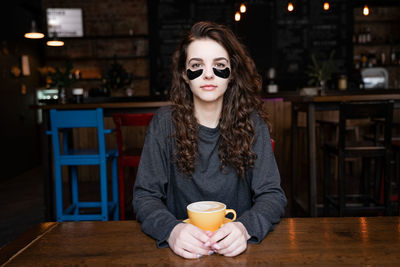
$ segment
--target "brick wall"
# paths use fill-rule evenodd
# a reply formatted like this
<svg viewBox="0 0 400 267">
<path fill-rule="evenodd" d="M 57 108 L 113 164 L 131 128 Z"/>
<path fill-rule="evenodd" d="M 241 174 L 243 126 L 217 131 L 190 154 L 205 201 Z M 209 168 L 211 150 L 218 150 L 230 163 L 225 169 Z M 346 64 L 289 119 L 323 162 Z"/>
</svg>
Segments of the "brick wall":
<svg viewBox="0 0 400 267">
<path fill-rule="evenodd" d="M 53 66 L 62 66 L 67 58 L 72 59 L 74 63 L 74 67 L 80 70 L 82 75 L 82 80 L 76 85 L 88 90 L 93 87 L 101 87 L 101 76 L 106 72 L 113 60 L 115 54 L 119 63 L 123 65 L 128 72 L 132 73 L 135 78 L 131 86 L 135 91 L 136 95 L 149 95 L 149 71 L 148 48 L 148 33 L 147 0 L 88 0 L 84 1 L 72 0 L 68 1 L 54 0 L 42 0 L 43 14 L 46 14 L 46 8 L 82 8 L 84 38 L 64 38 L 65 43 L 64 47 L 46 47 L 46 65 Z M 120 95 L 124 92 L 112 92 L 113 95 Z"/>
</svg>

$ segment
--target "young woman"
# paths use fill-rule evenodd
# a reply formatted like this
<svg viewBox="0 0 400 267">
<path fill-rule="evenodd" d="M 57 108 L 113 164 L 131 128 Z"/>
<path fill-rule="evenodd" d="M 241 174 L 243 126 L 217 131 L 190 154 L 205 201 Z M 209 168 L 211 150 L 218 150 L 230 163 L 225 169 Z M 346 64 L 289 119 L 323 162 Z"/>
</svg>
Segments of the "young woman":
<svg viewBox="0 0 400 267">
<path fill-rule="evenodd" d="M 218 253 L 227 256 L 235 256 L 247 249 L 247 242 L 259 243 L 279 220 L 284 211 L 286 199 L 280 185 L 280 178 L 273 152 L 265 114 L 262 108 L 262 101 L 255 95 L 261 86 L 261 79 L 257 72 L 253 61 L 228 27 L 209 22 L 199 22 L 193 26 L 173 55 L 173 75 L 170 96 L 172 105 L 158 110 L 149 126 L 134 189 L 134 198 L 133 203 L 137 220 L 142 223 L 142 230 L 155 239 L 159 247 L 169 246 L 175 253 L 185 258 L 196 258 L 214 253 Z M 227 207 L 236 210 L 238 216 L 236 221 L 225 224 L 218 230 L 213 233 L 204 231 L 190 224 L 181 222 L 187 218 L 186 206 L 190 203 L 203 200 L 211 200 L 225 203 Z"/>
</svg>

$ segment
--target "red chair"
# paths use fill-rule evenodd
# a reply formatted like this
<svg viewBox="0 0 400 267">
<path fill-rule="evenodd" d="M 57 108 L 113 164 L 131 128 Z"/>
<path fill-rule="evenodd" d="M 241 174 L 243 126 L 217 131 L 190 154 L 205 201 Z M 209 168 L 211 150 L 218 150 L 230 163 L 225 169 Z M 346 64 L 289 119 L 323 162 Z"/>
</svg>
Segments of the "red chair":
<svg viewBox="0 0 400 267">
<path fill-rule="evenodd" d="M 271 143 L 273 151 L 274 153 L 275 151 L 275 143 L 274 139 L 271 138 Z"/>
<path fill-rule="evenodd" d="M 125 167 L 138 167 L 140 161 L 140 157 L 142 148 L 127 148 L 123 140 L 122 127 L 127 126 L 148 126 L 153 116 L 153 113 L 139 113 L 135 114 L 113 114 L 113 119 L 116 127 L 115 127 L 117 139 L 118 149 L 118 172 L 119 194 L 120 218 L 122 220 L 124 220 L 126 215 L 125 212 Z M 135 177 L 132 177 L 130 187 L 133 187 Z M 132 188 L 129 188 L 129 192 L 133 193 Z"/>
</svg>

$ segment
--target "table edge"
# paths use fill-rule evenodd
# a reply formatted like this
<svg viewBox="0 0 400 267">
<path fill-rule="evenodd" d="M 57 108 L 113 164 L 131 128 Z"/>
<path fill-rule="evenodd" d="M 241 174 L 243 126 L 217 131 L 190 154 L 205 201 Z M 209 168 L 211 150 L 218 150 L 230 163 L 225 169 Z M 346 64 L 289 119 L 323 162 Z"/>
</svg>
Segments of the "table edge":
<svg viewBox="0 0 400 267">
<path fill-rule="evenodd" d="M 59 224 L 56 222 L 46 222 L 35 225 L 26 231 L 21 235 L 14 240 L 8 243 L 0 248 L 0 266 L 4 266 L 8 262 L 14 257 L 31 245 L 35 241 L 39 239 L 43 236 L 55 228 Z"/>
</svg>

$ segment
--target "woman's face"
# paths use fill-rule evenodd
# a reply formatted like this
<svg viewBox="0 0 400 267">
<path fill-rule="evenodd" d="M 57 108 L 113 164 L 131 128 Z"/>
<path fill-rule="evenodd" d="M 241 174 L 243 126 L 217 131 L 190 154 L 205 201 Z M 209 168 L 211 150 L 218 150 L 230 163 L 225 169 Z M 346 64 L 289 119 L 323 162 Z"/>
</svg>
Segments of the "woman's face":
<svg viewBox="0 0 400 267">
<path fill-rule="evenodd" d="M 211 39 L 199 39 L 190 43 L 187 49 L 186 71 L 185 79 L 189 86 L 193 94 L 194 101 L 194 105 L 214 103 L 217 104 L 222 104 L 223 96 L 229 83 L 230 77 L 230 70 L 231 68 L 228 53 L 225 48 L 215 41 Z"/>
</svg>

